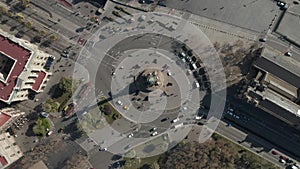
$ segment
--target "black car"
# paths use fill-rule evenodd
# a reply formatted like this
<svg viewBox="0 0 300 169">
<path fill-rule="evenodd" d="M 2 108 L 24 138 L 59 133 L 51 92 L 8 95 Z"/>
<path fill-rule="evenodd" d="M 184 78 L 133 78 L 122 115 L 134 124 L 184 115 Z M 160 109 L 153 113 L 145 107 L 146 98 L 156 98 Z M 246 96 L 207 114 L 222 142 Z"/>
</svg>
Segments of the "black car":
<svg viewBox="0 0 300 169">
<path fill-rule="evenodd" d="M 164 1 L 160 1 L 156 4 L 163 7 L 166 7 L 166 5 Z"/>
<path fill-rule="evenodd" d="M 161 122 L 165 122 L 165 121 L 169 120 L 169 117 L 167 117 L 162 119 L 161 118 Z"/>
</svg>

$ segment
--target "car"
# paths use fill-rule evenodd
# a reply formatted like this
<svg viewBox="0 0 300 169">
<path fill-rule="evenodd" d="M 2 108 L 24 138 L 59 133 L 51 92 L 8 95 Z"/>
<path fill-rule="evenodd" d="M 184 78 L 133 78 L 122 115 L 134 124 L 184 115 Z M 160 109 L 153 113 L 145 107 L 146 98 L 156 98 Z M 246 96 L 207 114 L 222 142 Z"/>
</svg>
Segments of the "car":
<svg viewBox="0 0 300 169">
<path fill-rule="evenodd" d="M 277 4 L 280 8 L 280 9 L 285 10 L 288 8 L 288 4 L 284 2 L 280 1 L 278 1 Z"/>
<path fill-rule="evenodd" d="M 172 74 L 170 70 L 168 68 L 167 73 L 168 76 L 172 76 Z"/>
<path fill-rule="evenodd" d="M 175 123 L 180 120 L 179 119 L 179 118 L 176 118 L 172 120 L 171 123 Z"/>
<path fill-rule="evenodd" d="M 151 136 L 155 136 L 159 133 L 156 131 L 152 133 L 151 132 Z"/>
<path fill-rule="evenodd" d="M 105 147 L 103 148 L 99 148 L 99 151 L 107 151 L 107 148 Z"/>
<path fill-rule="evenodd" d="M 297 167 L 296 164 L 293 165 L 292 164 L 290 168 L 293 169 L 299 169 L 298 165 Z"/>
<path fill-rule="evenodd" d="M 280 153 L 278 151 L 274 150 L 272 152 L 273 155 L 278 155 Z"/>
<path fill-rule="evenodd" d="M 197 116 L 199 115 L 195 116 L 196 121 L 197 120 L 201 120 L 203 118 L 203 114 L 202 116 Z"/>
<path fill-rule="evenodd" d="M 157 130 L 157 129 L 158 128 L 154 127 L 148 131 L 153 132 Z"/>
<path fill-rule="evenodd" d="M 24 36 L 24 32 L 23 31 L 19 31 L 15 36 L 15 37 L 20 38 L 22 38 Z"/>
<path fill-rule="evenodd" d="M 286 156 L 282 155 L 281 154 L 280 158 L 285 160 L 288 159 Z"/>
<path fill-rule="evenodd" d="M 118 161 L 112 164 L 113 169 L 114 168 L 118 168 L 121 167 L 121 163 L 122 162 Z"/>
<path fill-rule="evenodd" d="M 146 2 L 146 0 L 139 0 L 138 2 L 141 4 L 145 4 Z"/>
<path fill-rule="evenodd" d="M 169 117 L 167 117 L 162 119 L 161 118 L 161 122 L 165 122 L 165 121 L 169 120 Z"/>
<path fill-rule="evenodd" d="M 49 136 L 53 134 L 53 131 L 52 130 L 48 132 L 47 135 Z"/>
<path fill-rule="evenodd" d="M 46 69 L 50 69 L 51 67 L 54 63 L 55 57 L 51 55 L 48 57 L 48 58 L 44 67 Z"/>
<path fill-rule="evenodd" d="M 266 42 L 267 39 L 265 38 L 260 38 L 259 41 L 262 42 Z"/>
<path fill-rule="evenodd" d="M 284 54 L 287 56 L 292 56 L 292 53 L 289 51 Z"/>
<path fill-rule="evenodd" d="M 283 159 L 279 159 L 279 162 L 285 164 L 287 162 Z"/>
<path fill-rule="evenodd" d="M 123 104 L 119 99 L 117 102 L 118 105 L 123 106 Z"/>
<path fill-rule="evenodd" d="M 47 118 L 48 118 L 49 114 L 45 112 L 42 112 L 40 113 L 42 117 Z"/>
<path fill-rule="evenodd" d="M 197 88 L 201 87 L 200 86 L 200 85 L 196 80 L 194 83 L 194 87 Z"/>
<path fill-rule="evenodd" d="M 128 139 L 129 138 L 133 137 L 133 133 L 131 133 L 128 135 Z"/>
</svg>

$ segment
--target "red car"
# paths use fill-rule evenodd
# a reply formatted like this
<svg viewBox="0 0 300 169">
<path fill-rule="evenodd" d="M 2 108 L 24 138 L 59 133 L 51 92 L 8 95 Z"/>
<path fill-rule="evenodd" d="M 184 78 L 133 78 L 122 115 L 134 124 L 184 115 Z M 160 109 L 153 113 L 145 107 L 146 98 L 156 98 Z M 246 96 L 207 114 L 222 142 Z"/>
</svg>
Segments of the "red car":
<svg viewBox="0 0 300 169">
<path fill-rule="evenodd" d="M 286 161 L 289 159 L 285 156 L 280 156 L 280 158 Z"/>
<path fill-rule="evenodd" d="M 272 153 L 274 155 L 278 155 L 280 153 L 277 151 L 273 150 Z"/>
</svg>

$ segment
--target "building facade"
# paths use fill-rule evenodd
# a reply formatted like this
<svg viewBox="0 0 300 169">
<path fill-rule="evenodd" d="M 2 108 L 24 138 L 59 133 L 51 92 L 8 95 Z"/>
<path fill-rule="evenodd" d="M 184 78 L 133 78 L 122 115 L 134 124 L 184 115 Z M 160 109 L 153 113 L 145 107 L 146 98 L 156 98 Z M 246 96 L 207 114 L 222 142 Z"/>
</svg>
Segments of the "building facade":
<svg viewBox="0 0 300 169">
<path fill-rule="evenodd" d="M 32 44 L 25 40 L 19 39 L 0 30 L 0 100 L 8 104 L 17 101 L 27 100 L 30 92 L 39 93 L 43 91 L 52 73 L 45 69 L 44 67 L 50 55 L 44 52 L 39 50 L 37 46 Z"/>
</svg>

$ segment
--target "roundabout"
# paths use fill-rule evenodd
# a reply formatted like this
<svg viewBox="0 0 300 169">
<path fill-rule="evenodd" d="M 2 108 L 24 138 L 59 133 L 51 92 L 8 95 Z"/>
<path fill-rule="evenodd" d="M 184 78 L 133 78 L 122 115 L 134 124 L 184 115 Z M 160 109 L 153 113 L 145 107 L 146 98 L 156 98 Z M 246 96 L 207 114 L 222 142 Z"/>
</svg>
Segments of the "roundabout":
<svg viewBox="0 0 300 169">
<path fill-rule="evenodd" d="M 77 100 L 77 114 L 81 123 L 86 123 L 84 116 L 88 116 L 90 107 L 99 105 L 99 97 L 105 97 L 123 117 L 110 124 L 107 123 L 101 110 L 93 116 L 101 124 L 99 128 L 85 128 L 89 137 L 101 147 L 113 153 L 133 157 L 147 157 L 160 154 L 171 148 L 184 139 L 191 129 L 195 122 L 195 118 L 201 111 L 201 102 L 204 97 L 211 96 L 211 104 L 207 119 L 199 138 L 199 142 L 203 142 L 208 139 L 217 126 L 225 105 L 226 85 L 224 71 L 219 71 L 222 65 L 215 50 L 204 34 L 198 29 L 180 18 L 165 14 L 157 13 L 149 13 L 145 14 L 138 14 L 128 17 L 121 18 L 117 21 L 106 25 L 93 35 L 81 52 L 78 62 L 81 66 L 74 69 L 77 71 L 88 72 L 84 75 L 74 73 L 74 77 L 80 79 L 83 75 L 93 86 L 85 97 Z M 210 86 L 208 91 L 200 89 L 199 81 L 194 74 L 205 68 Z"/>
</svg>

